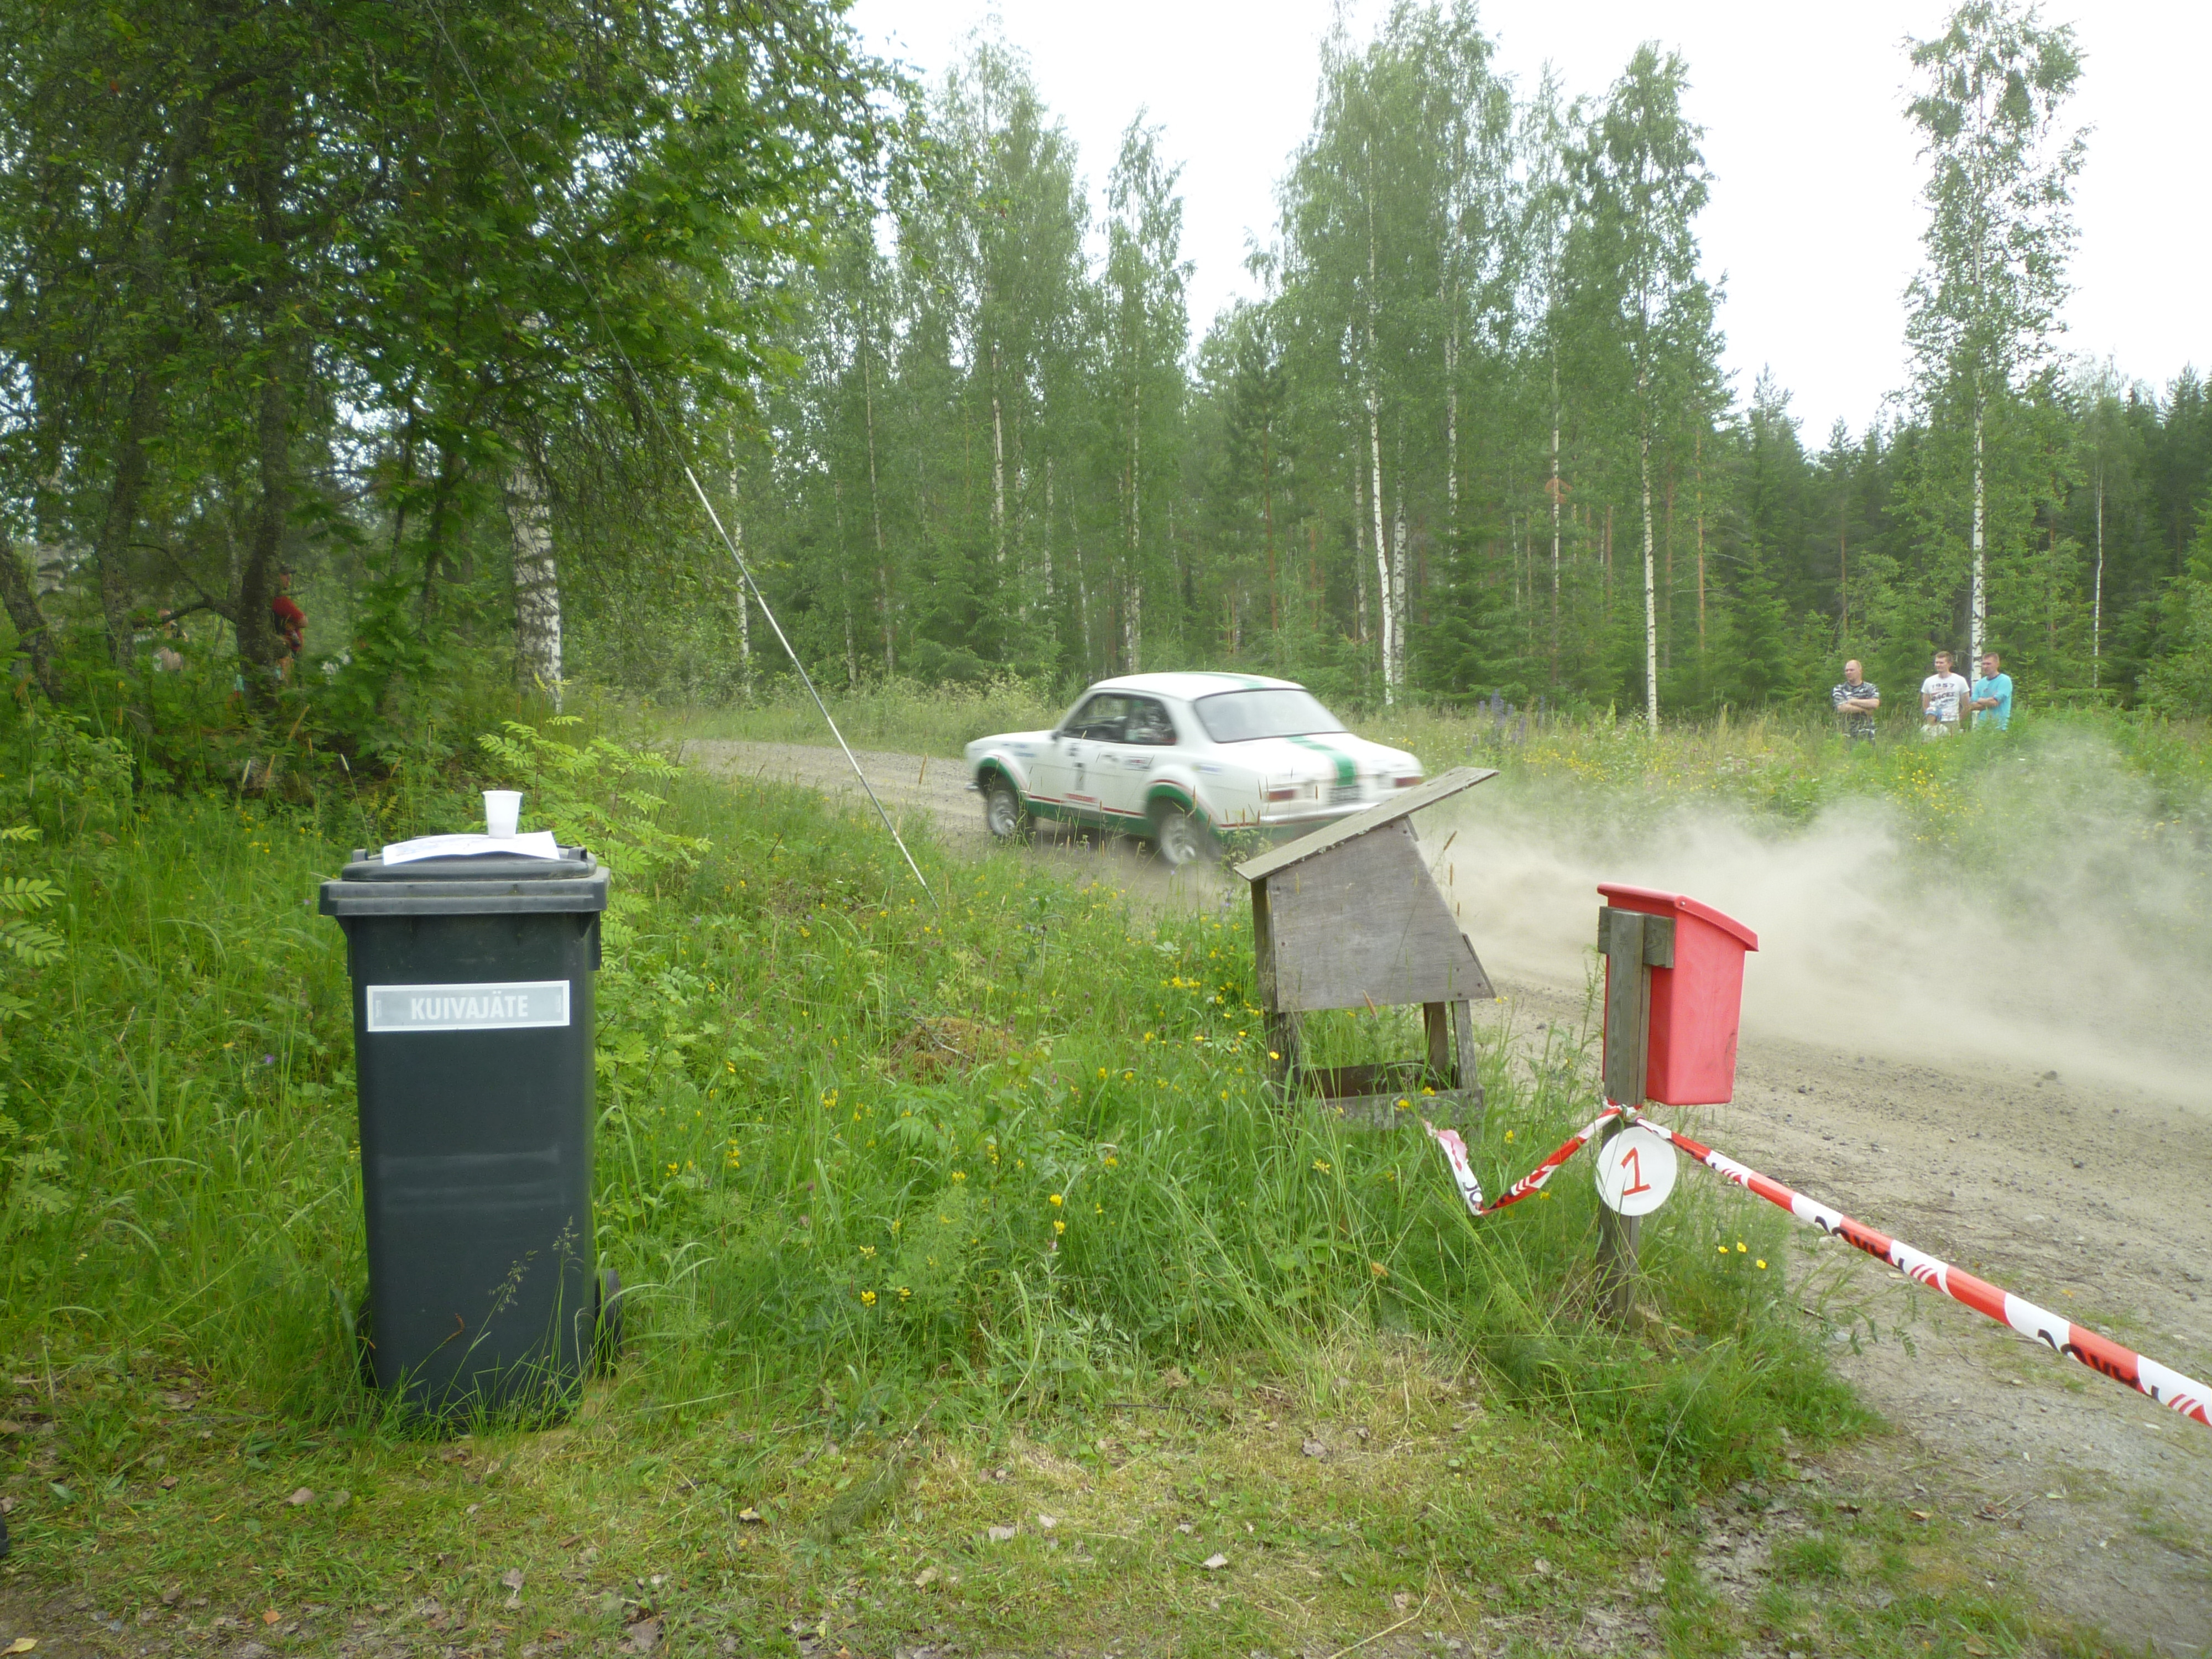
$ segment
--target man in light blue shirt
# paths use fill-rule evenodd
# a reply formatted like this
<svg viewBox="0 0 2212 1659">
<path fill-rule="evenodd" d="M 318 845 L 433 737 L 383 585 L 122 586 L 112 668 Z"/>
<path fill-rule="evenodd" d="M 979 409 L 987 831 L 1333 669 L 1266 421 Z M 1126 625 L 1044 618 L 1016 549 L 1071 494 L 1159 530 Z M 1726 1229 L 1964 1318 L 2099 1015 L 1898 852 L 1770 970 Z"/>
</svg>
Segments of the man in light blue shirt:
<svg viewBox="0 0 2212 1659">
<path fill-rule="evenodd" d="M 2011 678 L 2001 672 L 1999 653 L 1992 650 L 1984 652 L 1980 660 L 1980 675 L 1971 689 L 1968 707 L 1974 711 L 1974 724 L 1977 730 L 1986 726 L 1999 730 L 2007 729 L 2012 708 L 2014 691 Z"/>
</svg>

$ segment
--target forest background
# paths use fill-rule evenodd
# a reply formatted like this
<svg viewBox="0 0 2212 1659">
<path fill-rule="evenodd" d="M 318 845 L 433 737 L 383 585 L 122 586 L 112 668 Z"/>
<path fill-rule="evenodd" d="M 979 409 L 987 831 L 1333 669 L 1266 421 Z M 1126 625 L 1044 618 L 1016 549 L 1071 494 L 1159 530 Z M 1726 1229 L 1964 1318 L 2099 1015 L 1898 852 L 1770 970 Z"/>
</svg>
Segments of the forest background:
<svg viewBox="0 0 2212 1659">
<path fill-rule="evenodd" d="M 188 7 L 121 8 L 94 23 L 19 4 L 8 51 L 0 431 L 0 580 L 26 678 L 102 720 L 125 718 L 160 765 L 227 773 L 276 746 L 391 762 L 468 726 L 491 689 L 588 680 L 689 703 L 748 697 L 785 670 L 683 471 L 688 459 L 800 651 L 830 686 L 1019 678 L 1054 694 L 1113 671 L 1228 665 L 1299 678 L 1348 707 L 1486 700 L 1668 718 L 1821 701 L 1847 655 L 1908 699 L 1933 648 L 2000 647 L 2027 702 L 2198 712 L 2212 703 L 2212 415 L 2193 371 L 2158 389 L 2061 351 L 2069 186 L 2084 152 L 2064 106 L 2082 70 L 2067 29 L 1978 0 L 1904 62 L 1929 160 L 1927 264 L 1910 298 L 1916 380 L 1863 428 L 1808 440 L 1771 377 L 1744 392 L 1720 370 L 1722 296 L 1698 276 L 1695 222 L 1711 183 L 1680 99 L 1691 66 L 1649 46 L 1598 96 L 1504 78 L 1472 6 L 1400 4 L 1370 36 L 1328 41 L 1310 134 L 1281 182 L 1274 236 L 1251 256 L 1265 292 L 1190 331 L 1175 165 L 1141 116 L 1128 126 L 1095 219 L 1079 160 L 1013 47 L 986 31 L 941 83 L 922 88 L 867 57 L 835 12 L 516 5 L 472 11 L 312 7 L 282 21 Z M 307 660 L 288 674 L 265 614 L 284 567 L 309 617 Z"/>
</svg>

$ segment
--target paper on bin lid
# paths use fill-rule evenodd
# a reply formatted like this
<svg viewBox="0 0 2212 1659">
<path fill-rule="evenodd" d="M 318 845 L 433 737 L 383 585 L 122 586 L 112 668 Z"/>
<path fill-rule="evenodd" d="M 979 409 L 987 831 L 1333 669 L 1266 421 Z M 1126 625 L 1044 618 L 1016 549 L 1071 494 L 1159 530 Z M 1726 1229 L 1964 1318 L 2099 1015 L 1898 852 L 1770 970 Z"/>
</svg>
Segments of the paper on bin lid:
<svg viewBox="0 0 2212 1659">
<path fill-rule="evenodd" d="M 540 831 L 508 837 L 496 837 L 480 833 L 454 834 L 425 836 L 383 847 L 380 862 L 391 866 L 426 859 L 495 854 L 557 860 L 562 855 L 552 831 Z"/>
</svg>

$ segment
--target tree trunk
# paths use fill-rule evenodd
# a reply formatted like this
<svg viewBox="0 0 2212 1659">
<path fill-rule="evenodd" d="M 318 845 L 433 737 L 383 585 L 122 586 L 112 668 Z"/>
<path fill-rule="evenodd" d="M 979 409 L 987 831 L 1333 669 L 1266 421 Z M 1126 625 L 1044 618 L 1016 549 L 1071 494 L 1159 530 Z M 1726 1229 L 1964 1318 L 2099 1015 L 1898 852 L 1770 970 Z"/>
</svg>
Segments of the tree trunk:
<svg viewBox="0 0 2212 1659">
<path fill-rule="evenodd" d="M 1394 606 L 1383 519 L 1383 495 L 1379 434 L 1379 375 L 1376 331 L 1378 247 L 1374 220 L 1374 192 L 1371 149 L 1367 153 L 1366 213 L 1369 244 L 1369 267 L 1365 324 L 1367 397 L 1371 465 L 1370 505 L 1373 516 L 1377 584 L 1377 614 L 1384 703 L 1391 706 L 1395 701 L 1399 629 L 1401 621 Z"/>
<path fill-rule="evenodd" d="M 1056 613 L 1057 595 L 1052 540 L 1054 515 L 1054 471 L 1053 456 L 1048 452 L 1044 462 L 1044 481 L 1045 500 L 1042 535 L 1042 576 L 1044 596 L 1048 610 Z M 1060 620 L 1055 613 L 1050 620 L 1050 629 L 1056 636 Z"/>
<path fill-rule="evenodd" d="M 1003 568 L 1006 555 L 1006 469 L 1004 433 L 1001 403 L 998 385 L 999 366 L 999 349 L 994 342 L 991 353 L 994 455 L 993 526 L 994 563 Z"/>
<path fill-rule="evenodd" d="M 894 637 L 890 575 L 880 507 L 872 406 L 872 354 L 864 343 L 860 353 L 864 375 L 864 409 L 869 473 L 871 513 L 877 558 L 880 622 L 884 667 L 887 677 L 895 672 Z"/>
<path fill-rule="evenodd" d="M 32 679 L 50 700 L 59 699 L 59 679 L 54 666 L 51 631 L 40 608 L 28 573 L 19 561 L 3 525 L 0 526 L 0 601 L 17 634 L 19 647 L 26 653 Z"/>
<path fill-rule="evenodd" d="M 1355 560 L 1353 569 L 1354 640 L 1364 646 L 1369 637 L 1366 596 L 1366 501 L 1364 468 L 1355 460 L 1353 468 Z"/>
<path fill-rule="evenodd" d="M 1974 460 L 1972 486 L 1972 559 L 1969 659 L 1978 665 L 1983 653 L 1986 619 L 1985 571 L 1984 568 L 1985 499 L 1984 409 L 1978 395 L 1974 413 Z"/>
<path fill-rule="evenodd" d="M 1700 677 L 1704 674 L 1706 647 L 1706 604 L 1705 523 L 1702 483 L 1702 431 L 1696 437 L 1694 447 L 1697 505 L 1696 519 L 1698 636 Z"/>
<path fill-rule="evenodd" d="M 1458 321 L 1455 313 L 1445 343 L 1445 368 L 1447 398 L 1447 462 L 1448 544 L 1455 571 L 1459 557 L 1459 540 L 1458 417 L 1459 414 L 1456 374 Z"/>
<path fill-rule="evenodd" d="M 534 685 L 550 697 L 556 712 L 562 708 L 562 644 L 559 585 L 550 528 L 550 512 L 538 471 L 526 458 L 518 459 L 508 473 L 506 507 L 511 533 L 513 582 L 515 598 L 516 671 L 519 683 L 526 688 Z"/>
<path fill-rule="evenodd" d="M 1394 690 L 1403 685 L 1406 671 L 1406 635 L 1410 612 L 1407 566 L 1407 526 L 1404 499 L 1403 465 L 1401 457 L 1399 491 L 1394 512 L 1390 571 L 1389 609 L 1394 619 L 1393 649 L 1390 684 Z"/>
<path fill-rule="evenodd" d="M 750 591 L 741 574 L 738 598 L 738 645 L 741 693 L 750 699 L 752 690 L 752 669 L 750 633 Z M 738 549 L 742 565 L 744 544 L 742 525 L 733 512 L 729 526 L 732 544 Z"/>
<path fill-rule="evenodd" d="M 1275 531 L 1272 506 L 1272 446 L 1273 428 L 1271 419 L 1263 428 L 1262 490 L 1269 591 L 1271 630 L 1279 635 L 1280 630 L 1279 592 Z"/>
<path fill-rule="evenodd" d="M 1650 439 L 1648 422 L 1640 434 L 1639 453 L 1643 537 L 1647 730 L 1656 737 L 1659 728 L 1657 677 L 1657 621 L 1655 574 L 1655 544 L 1650 474 Z"/>
<path fill-rule="evenodd" d="M 271 608 L 289 501 L 288 363 L 280 343 L 276 359 L 264 368 L 257 415 L 257 465 L 261 489 L 246 555 L 239 579 L 235 634 L 250 699 L 264 705 L 273 703 L 277 643 Z"/>
<path fill-rule="evenodd" d="M 117 667 L 128 666 L 132 652 L 133 635 L 130 614 L 131 591 L 127 566 L 128 551 L 149 471 L 147 444 L 155 434 L 161 421 L 159 392 L 152 373 L 142 370 L 136 377 L 116 456 L 109 502 L 94 548 L 99 599 L 111 656 Z"/>
<path fill-rule="evenodd" d="M 263 283 L 256 297 L 257 325 L 263 353 L 256 440 L 260 495 L 246 559 L 240 576 L 235 631 L 248 699 L 273 707 L 279 644 L 270 611 L 290 503 L 289 379 L 295 368 L 288 295 L 272 276 Z M 273 270 L 283 270 L 287 239 L 283 215 L 283 139 L 277 103 L 284 89 L 272 86 L 264 90 L 256 157 L 250 169 L 259 239 Z"/>
<path fill-rule="evenodd" d="M 1384 702 L 1389 707 L 1395 701 L 1396 617 L 1392 606 L 1389 574 L 1389 551 L 1386 538 L 1379 434 L 1379 398 L 1371 388 L 1367 404 L 1370 444 L 1370 477 L 1368 493 L 1372 520 L 1376 581 L 1376 616 Z"/>
<path fill-rule="evenodd" d="M 1558 393 L 1558 373 L 1555 357 L 1552 368 L 1553 404 L 1551 434 L 1550 481 L 1552 544 L 1551 575 L 1551 681 L 1557 684 L 1559 641 L 1562 550 L 1562 530 L 1561 522 L 1563 490 L 1560 474 L 1560 413 Z"/>
<path fill-rule="evenodd" d="M 127 665 L 132 652 L 127 553 L 149 467 L 146 447 L 161 428 L 162 411 L 155 365 L 174 348 L 178 334 L 173 327 L 159 325 L 133 354 L 136 362 L 107 509 L 95 547 L 100 601 L 112 659 L 118 667 Z M 158 181 L 143 214 L 132 260 L 142 289 L 136 302 L 157 316 L 163 309 L 161 297 L 179 187 L 202 147 L 207 128 L 208 95 L 204 89 L 184 106 Z M 193 67 L 192 81 L 201 83 L 214 52 L 207 46 Z M 250 629 L 237 629 L 241 642 Z"/>
<path fill-rule="evenodd" d="M 2103 468 L 2100 461 L 2095 482 L 2095 524 L 2097 549 L 2093 592 L 2093 637 L 2092 690 L 2098 689 L 2100 684 L 2101 605 L 2106 552 L 2104 520 L 2105 483 Z"/>
</svg>

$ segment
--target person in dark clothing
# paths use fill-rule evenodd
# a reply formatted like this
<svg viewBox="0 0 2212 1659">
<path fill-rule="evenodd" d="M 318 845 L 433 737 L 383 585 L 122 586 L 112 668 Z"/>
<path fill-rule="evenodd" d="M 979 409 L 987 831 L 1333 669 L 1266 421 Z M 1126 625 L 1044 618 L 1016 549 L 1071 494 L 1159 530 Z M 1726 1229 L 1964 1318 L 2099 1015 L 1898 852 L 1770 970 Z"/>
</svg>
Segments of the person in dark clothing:
<svg viewBox="0 0 2212 1659">
<path fill-rule="evenodd" d="M 1880 706 L 1879 688 L 1863 679 L 1861 664 L 1854 659 L 1844 664 L 1844 679 L 1832 689 L 1832 703 L 1849 738 L 1855 742 L 1872 742 L 1876 732 L 1875 715 Z"/>
</svg>

